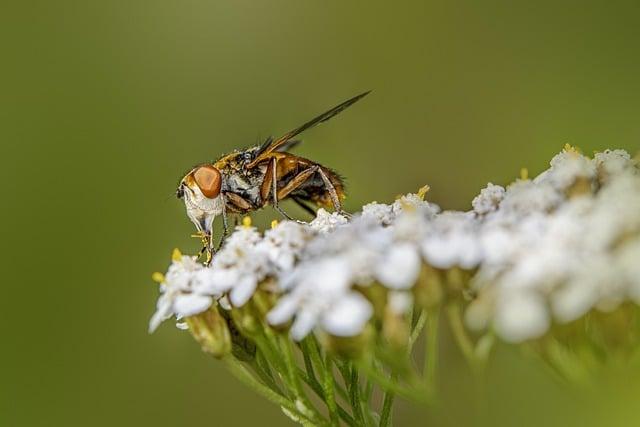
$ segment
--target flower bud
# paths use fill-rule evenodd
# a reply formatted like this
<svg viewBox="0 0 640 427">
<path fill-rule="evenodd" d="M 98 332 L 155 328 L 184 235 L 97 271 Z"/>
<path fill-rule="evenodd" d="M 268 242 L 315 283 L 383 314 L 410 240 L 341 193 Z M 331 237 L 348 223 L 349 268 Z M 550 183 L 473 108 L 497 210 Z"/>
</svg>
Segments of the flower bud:
<svg viewBox="0 0 640 427">
<path fill-rule="evenodd" d="M 185 318 L 191 333 L 196 340 L 202 347 L 203 351 L 211 354 L 217 358 L 222 358 L 231 352 L 231 336 L 227 322 L 221 315 L 217 307 L 212 306 L 210 309 L 197 315 Z"/>
<path fill-rule="evenodd" d="M 357 359 L 368 351 L 374 336 L 374 331 L 372 325 L 367 325 L 363 331 L 356 336 L 344 337 L 333 336 L 323 332 L 319 334 L 320 343 L 326 350 L 341 357 L 349 359 Z"/>
<path fill-rule="evenodd" d="M 261 328 L 259 315 L 252 301 L 250 301 L 241 307 L 235 307 L 229 312 L 232 320 L 238 330 L 248 336 L 251 336 L 259 332 Z"/>
<path fill-rule="evenodd" d="M 275 292 L 267 290 L 271 288 L 275 289 L 277 285 L 272 277 L 258 284 L 258 288 L 253 297 L 252 302 L 258 315 L 262 318 L 265 318 L 268 312 L 271 311 L 276 304 L 277 299 L 277 295 Z"/>
<path fill-rule="evenodd" d="M 441 277 L 441 273 L 437 270 L 429 266 L 424 265 L 421 270 L 418 280 L 414 289 L 414 296 L 417 305 L 425 309 L 431 309 L 438 306 L 441 302 L 443 298 L 443 293 Z"/>
<path fill-rule="evenodd" d="M 369 286 L 356 286 L 356 289 L 366 297 L 369 301 L 373 307 L 374 311 L 374 318 L 380 320 L 384 319 L 384 314 L 387 301 L 387 297 L 388 291 L 385 287 L 378 283 L 374 283 Z"/>
<path fill-rule="evenodd" d="M 577 177 L 573 183 L 567 188 L 566 193 L 568 198 L 572 198 L 577 197 L 584 195 L 590 194 L 593 192 L 592 187 L 593 189 L 593 184 L 591 180 L 585 177 Z"/>
<path fill-rule="evenodd" d="M 388 307 L 385 311 L 384 319 L 382 323 L 382 334 L 393 352 L 399 352 L 404 354 L 408 344 L 410 332 L 410 325 L 406 313 L 398 313 Z"/>
</svg>

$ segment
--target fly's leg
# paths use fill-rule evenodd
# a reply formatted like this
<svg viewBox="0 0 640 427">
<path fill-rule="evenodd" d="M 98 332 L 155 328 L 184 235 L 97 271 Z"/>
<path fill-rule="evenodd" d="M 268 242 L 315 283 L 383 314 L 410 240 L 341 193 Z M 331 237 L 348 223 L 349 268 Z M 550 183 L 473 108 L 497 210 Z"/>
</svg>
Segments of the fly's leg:
<svg viewBox="0 0 640 427">
<path fill-rule="evenodd" d="M 319 168 L 318 166 L 313 166 L 301 172 L 297 175 L 282 188 L 277 193 L 277 199 L 282 199 L 288 196 L 292 192 L 298 188 L 312 176 Z M 295 197 L 293 197 L 294 202 L 295 202 L 314 217 L 316 216 L 315 211 Z M 295 221 L 299 223 L 304 224 L 304 222 L 300 221 Z M 274 190 L 275 193 L 275 187 Z"/>
<path fill-rule="evenodd" d="M 226 211 L 227 204 L 232 207 L 231 212 L 236 214 L 241 213 L 248 213 L 253 211 L 256 209 L 252 203 L 241 196 L 235 193 L 229 192 L 225 192 L 224 195 L 226 199 L 223 208 L 223 223 L 225 231 L 225 236 L 229 235 L 228 234 L 228 228 L 227 209 Z M 239 222 L 239 219 L 237 215 L 234 215 L 234 228 L 238 226 Z"/>
<path fill-rule="evenodd" d="M 232 205 L 238 209 L 232 210 L 232 212 L 249 212 L 255 210 L 255 208 L 252 203 L 245 199 L 241 196 L 235 193 L 229 192 L 225 192 L 224 195 L 226 197 L 225 206 L 227 202 Z"/>
<path fill-rule="evenodd" d="M 278 198 L 281 199 L 287 196 L 299 187 L 315 173 L 319 173 L 328 192 L 332 202 L 332 204 L 336 212 L 349 218 L 352 216 L 343 210 L 336 190 L 324 171 L 317 164 L 303 171 L 297 175 L 284 187 L 278 192 Z"/>
<path fill-rule="evenodd" d="M 222 246 L 228 235 L 228 221 L 226 209 L 226 204 L 223 204 L 222 209 L 222 210 L 223 232 L 217 245 L 214 251 L 215 252 L 219 251 Z"/>
<path fill-rule="evenodd" d="M 288 220 L 292 220 L 292 218 L 279 206 L 278 202 L 277 179 L 277 159 L 274 158 L 271 163 L 272 168 L 271 181 L 271 190 L 273 198 L 273 203 L 274 209 L 276 209 L 284 218 Z"/>
<path fill-rule="evenodd" d="M 301 172 L 290 180 L 286 185 L 277 192 L 277 199 L 281 200 L 286 197 L 292 192 L 298 188 L 312 176 L 316 172 L 319 170 L 319 166 L 315 165 Z"/>
<path fill-rule="evenodd" d="M 342 209 L 342 206 L 337 193 L 334 186 L 323 170 L 319 167 L 318 171 L 329 193 L 334 208 L 339 214 L 348 217 L 346 218 L 351 218 L 351 214 L 348 213 Z"/>
<path fill-rule="evenodd" d="M 212 247 L 211 241 L 212 241 L 210 234 L 202 230 L 197 230 L 199 231 L 191 236 L 193 237 L 200 238 L 203 246 L 199 252 L 197 256 L 198 259 L 206 254 L 206 258 L 204 264 L 208 266 L 212 259 L 213 254 L 215 251 Z"/>
</svg>

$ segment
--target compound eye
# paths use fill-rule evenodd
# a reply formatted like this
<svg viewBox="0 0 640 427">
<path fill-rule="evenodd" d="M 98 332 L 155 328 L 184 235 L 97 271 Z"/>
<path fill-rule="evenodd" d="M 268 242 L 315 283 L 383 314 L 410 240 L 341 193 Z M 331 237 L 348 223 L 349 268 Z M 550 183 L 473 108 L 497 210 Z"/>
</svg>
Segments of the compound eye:
<svg viewBox="0 0 640 427">
<path fill-rule="evenodd" d="M 216 198 L 219 195 L 221 187 L 221 175 L 217 168 L 216 168 L 211 165 L 205 165 L 197 168 L 193 173 L 193 177 L 197 185 L 205 197 L 212 199 Z"/>
</svg>

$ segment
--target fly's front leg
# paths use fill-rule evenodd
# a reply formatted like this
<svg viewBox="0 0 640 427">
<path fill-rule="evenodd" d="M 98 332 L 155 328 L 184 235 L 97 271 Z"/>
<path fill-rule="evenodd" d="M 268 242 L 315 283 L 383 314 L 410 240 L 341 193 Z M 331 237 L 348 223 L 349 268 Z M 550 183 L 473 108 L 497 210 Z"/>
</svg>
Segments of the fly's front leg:
<svg viewBox="0 0 640 427">
<path fill-rule="evenodd" d="M 190 237 L 199 238 L 202 244 L 202 248 L 198 253 L 197 258 L 201 257 L 206 253 L 207 255 L 205 263 L 207 266 L 210 261 L 212 256 L 211 251 L 211 237 L 210 233 L 205 230 L 205 224 L 199 221 L 193 221 L 196 226 L 197 232 Z"/>
<path fill-rule="evenodd" d="M 221 237 L 214 251 L 215 252 L 217 252 L 222 246 L 225 240 L 228 235 L 228 221 L 226 209 L 226 203 L 224 203 L 224 197 L 223 199 L 222 214 L 223 228 L 223 232 Z"/>
<path fill-rule="evenodd" d="M 250 201 L 235 193 L 229 192 L 224 193 L 226 198 L 223 213 L 223 219 L 225 231 L 225 235 L 227 235 L 228 222 L 226 214 L 226 204 L 228 203 L 230 207 L 230 212 L 238 214 L 244 213 L 248 213 L 257 209 Z M 238 218 L 239 217 L 235 216 L 234 221 L 234 228 L 238 226 Z"/>
<path fill-rule="evenodd" d="M 213 250 L 211 242 L 212 240 L 210 234 L 201 230 L 196 234 L 192 235 L 192 237 L 196 237 L 200 238 L 203 246 L 196 257 L 199 258 L 206 254 L 206 258 L 204 264 L 208 266 L 212 260 L 212 256 L 215 251 Z"/>
</svg>

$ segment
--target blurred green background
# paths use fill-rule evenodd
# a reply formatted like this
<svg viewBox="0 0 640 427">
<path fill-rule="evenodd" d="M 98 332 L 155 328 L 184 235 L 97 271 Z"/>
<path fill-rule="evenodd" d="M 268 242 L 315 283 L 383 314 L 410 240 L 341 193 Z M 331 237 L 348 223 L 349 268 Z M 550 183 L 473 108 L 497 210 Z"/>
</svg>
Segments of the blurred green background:
<svg viewBox="0 0 640 427">
<path fill-rule="evenodd" d="M 0 142 L 2 149 L 2 266 L 0 381 L 0 426 L 181 426 L 290 425 L 277 409 L 252 394 L 197 348 L 191 337 L 167 324 L 151 337 L 146 331 L 158 291 L 149 274 L 166 268 L 173 246 L 195 252 L 198 243 L 189 237 L 192 228 L 173 192 L 182 172 L 194 164 L 291 128 L 362 90 L 373 89 L 371 96 L 328 124 L 308 132 L 299 153 L 336 169 L 348 178 L 348 210 L 355 210 L 368 200 L 389 201 L 428 182 L 430 199 L 448 208 L 468 209 L 472 197 L 488 182 L 507 184 L 524 165 L 536 174 L 565 143 L 576 144 L 586 152 L 615 146 L 635 152 L 640 148 L 640 2 L 384 1 L 355 2 L 333 1 L 88 1 L 4 2 L 0 6 Z M 399 403 L 395 425 L 637 425 L 638 382 L 626 372 L 600 391 L 572 393 L 554 383 L 540 367 L 508 348 L 499 348 L 490 373 L 487 408 L 474 408 L 472 383 L 461 359 L 444 342 L 441 378 L 444 391 L 440 410 L 426 411 Z M 276 216 L 268 209 L 258 218 L 261 224 Z"/>
</svg>

